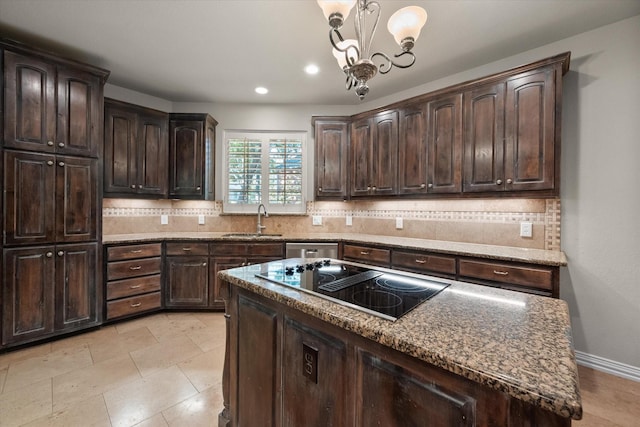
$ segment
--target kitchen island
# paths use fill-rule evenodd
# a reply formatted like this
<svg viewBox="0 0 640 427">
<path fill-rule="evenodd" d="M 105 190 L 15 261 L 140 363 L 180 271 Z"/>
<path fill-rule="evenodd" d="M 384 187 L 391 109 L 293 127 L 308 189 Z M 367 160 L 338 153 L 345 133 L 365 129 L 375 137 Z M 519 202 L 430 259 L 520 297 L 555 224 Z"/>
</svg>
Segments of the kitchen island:
<svg viewBox="0 0 640 427">
<path fill-rule="evenodd" d="M 395 321 L 388 320 L 317 296 L 305 291 L 256 277 L 266 266 L 253 265 L 219 272 L 224 284 L 227 324 L 227 350 L 223 382 L 225 407 L 219 418 L 219 425 L 266 426 L 350 426 L 453 425 L 564 426 L 581 417 L 582 411 L 568 310 L 565 301 L 441 279 L 448 287 Z M 299 259 L 269 262 L 268 267 L 277 269 L 303 262 Z M 419 280 L 425 276 L 402 273 Z M 377 268 L 381 273 L 393 271 Z"/>
</svg>

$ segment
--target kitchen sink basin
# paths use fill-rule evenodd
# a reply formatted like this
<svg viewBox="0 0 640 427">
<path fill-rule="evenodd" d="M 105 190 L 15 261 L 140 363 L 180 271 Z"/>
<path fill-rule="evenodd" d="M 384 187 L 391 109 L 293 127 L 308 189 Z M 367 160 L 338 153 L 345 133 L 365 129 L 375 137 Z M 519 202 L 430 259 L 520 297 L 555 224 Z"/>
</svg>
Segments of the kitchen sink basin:
<svg viewBox="0 0 640 427">
<path fill-rule="evenodd" d="M 229 234 L 224 234 L 223 237 L 240 238 L 249 238 L 270 237 L 275 237 L 282 236 L 282 234 L 273 233 L 264 233 L 260 234 L 256 233 L 227 233 Z"/>
</svg>

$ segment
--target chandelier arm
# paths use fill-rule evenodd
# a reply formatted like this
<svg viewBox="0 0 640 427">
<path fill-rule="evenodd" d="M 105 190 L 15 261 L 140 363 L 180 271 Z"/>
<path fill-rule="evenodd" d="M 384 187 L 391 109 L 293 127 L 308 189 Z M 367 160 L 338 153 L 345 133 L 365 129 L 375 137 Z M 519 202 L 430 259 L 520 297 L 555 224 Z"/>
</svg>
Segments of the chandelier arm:
<svg viewBox="0 0 640 427">
<path fill-rule="evenodd" d="M 336 50 L 345 54 L 346 63 L 350 68 L 361 56 L 360 51 L 356 45 L 352 44 L 347 45 L 344 49 L 340 48 L 335 41 L 333 35 L 334 37 L 334 33 L 338 38 L 340 42 L 344 42 L 344 39 L 338 29 L 331 28 L 329 32 L 329 37 L 332 47 Z M 355 52 L 356 56 L 357 57 L 353 58 L 348 55 L 349 51 Z"/>
<path fill-rule="evenodd" d="M 387 55 L 383 53 L 379 52 L 374 53 L 370 58 L 373 62 L 373 58 L 377 56 L 382 57 L 384 61 L 381 64 L 378 71 L 382 74 L 388 73 L 394 66 L 398 68 L 409 68 L 414 64 L 416 59 L 414 54 L 410 51 L 405 51 L 401 53 L 394 55 L 394 58 L 398 58 L 403 56 L 408 55 L 411 59 L 410 63 L 404 64 L 398 63 L 394 61 Z"/>
<path fill-rule="evenodd" d="M 380 15 L 381 7 L 377 1 L 372 1 L 364 0 L 363 7 L 362 6 L 363 14 L 363 20 L 362 24 L 365 29 L 365 33 L 362 34 L 362 43 L 365 43 L 363 50 L 363 57 L 367 57 L 371 48 L 371 44 L 373 41 L 378 24 L 380 19 Z M 364 14 L 365 10 L 369 14 L 375 14 L 375 20 L 373 25 L 371 29 L 371 34 L 366 38 L 366 26 L 364 17 L 367 16 Z"/>
</svg>

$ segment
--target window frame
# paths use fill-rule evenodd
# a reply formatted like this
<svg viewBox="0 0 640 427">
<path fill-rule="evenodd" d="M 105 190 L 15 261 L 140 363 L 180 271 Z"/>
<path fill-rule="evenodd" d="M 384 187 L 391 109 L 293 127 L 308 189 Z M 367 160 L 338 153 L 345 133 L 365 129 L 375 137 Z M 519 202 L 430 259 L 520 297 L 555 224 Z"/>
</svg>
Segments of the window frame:
<svg viewBox="0 0 640 427">
<path fill-rule="evenodd" d="M 223 214 L 256 214 L 260 203 L 229 203 L 229 140 L 246 138 L 253 139 L 261 139 L 261 176 L 262 180 L 261 191 L 261 200 L 269 214 L 306 214 L 306 192 L 308 169 L 307 161 L 308 153 L 308 140 L 306 131 L 276 131 L 254 130 L 223 130 L 222 156 L 223 160 L 222 172 Z M 301 171 L 301 204 L 275 204 L 269 203 L 269 140 L 275 138 L 283 138 L 300 139 L 302 148 Z"/>
</svg>

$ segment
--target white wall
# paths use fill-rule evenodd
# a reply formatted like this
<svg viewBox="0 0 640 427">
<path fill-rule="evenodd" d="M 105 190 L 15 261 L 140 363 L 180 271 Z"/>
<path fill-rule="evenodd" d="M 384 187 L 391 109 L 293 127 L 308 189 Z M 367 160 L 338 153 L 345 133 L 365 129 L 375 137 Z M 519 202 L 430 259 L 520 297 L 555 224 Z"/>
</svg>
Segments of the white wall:
<svg viewBox="0 0 640 427">
<path fill-rule="evenodd" d="M 570 265 L 561 271 L 561 297 L 568 302 L 572 320 L 574 343 L 577 350 L 640 368 L 640 226 L 637 222 L 640 204 L 640 55 L 638 45 L 640 38 L 640 15 L 613 24 L 414 88 L 387 98 L 350 107 L 315 106 L 309 105 L 271 106 L 173 103 L 173 112 L 208 112 L 219 121 L 218 139 L 224 129 L 306 130 L 312 138 L 310 121 L 311 115 L 346 115 L 375 108 L 399 100 L 568 51 L 572 52 L 571 69 L 564 78 L 562 146 L 562 244 Z"/>
</svg>

